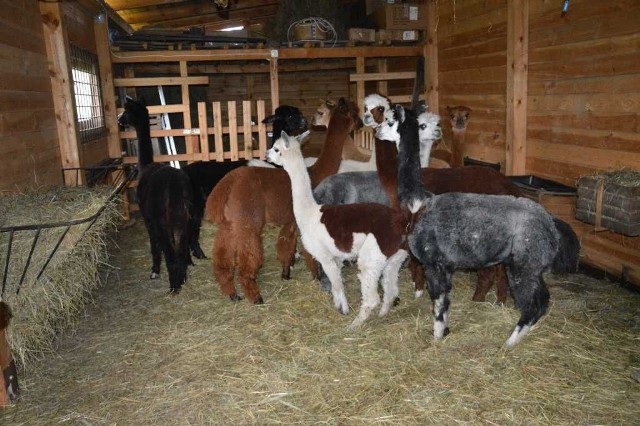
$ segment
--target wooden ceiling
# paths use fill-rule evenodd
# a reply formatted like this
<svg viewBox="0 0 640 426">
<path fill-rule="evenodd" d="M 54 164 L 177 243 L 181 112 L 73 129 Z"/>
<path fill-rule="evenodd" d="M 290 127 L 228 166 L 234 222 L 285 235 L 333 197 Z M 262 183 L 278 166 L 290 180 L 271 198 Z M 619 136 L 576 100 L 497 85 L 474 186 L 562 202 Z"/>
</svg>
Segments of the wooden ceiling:
<svg viewBox="0 0 640 426">
<path fill-rule="evenodd" d="M 228 6 L 224 8 L 218 6 L 214 0 L 104 0 L 133 30 L 161 29 L 187 29 L 193 27 L 202 27 L 209 31 L 214 31 L 229 27 L 241 25 L 247 26 L 254 25 L 265 25 L 274 19 L 280 3 L 278 0 L 228 0 Z"/>
</svg>

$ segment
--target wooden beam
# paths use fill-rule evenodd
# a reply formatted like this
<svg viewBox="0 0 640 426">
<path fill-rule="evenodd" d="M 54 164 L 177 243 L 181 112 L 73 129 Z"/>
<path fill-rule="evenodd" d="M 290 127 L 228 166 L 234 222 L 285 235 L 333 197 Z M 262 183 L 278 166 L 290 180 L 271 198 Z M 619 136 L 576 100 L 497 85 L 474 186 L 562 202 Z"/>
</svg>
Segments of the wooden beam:
<svg viewBox="0 0 640 426">
<path fill-rule="evenodd" d="M 78 168 L 82 166 L 81 150 L 78 145 L 78 130 L 75 115 L 75 99 L 72 88 L 71 71 L 66 30 L 61 2 L 39 2 L 45 44 L 47 53 L 53 100 L 54 104 L 62 168 Z M 84 179 L 81 173 L 68 172 L 64 181 L 70 186 L 82 184 Z"/>
<path fill-rule="evenodd" d="M 430 111 L 434 113 L 439 113 L 439 83 L 438 70 L 439 66 L 438 61 L 438 40 L 437 36 L 438 18 L 438 0 L 427 0 L 427 40 L 424 46 L 425 66 L 425 91 L 426 101 Z"/>
<path fill-rule="evenodd" d="M 165 86 L 190 85 L 208 85 L 209 81 L 208 76 L 198 76 L 194 77 L 150 77 L 128 78 L 114 78 L 114 87 L 135 87 L 158 86 L 160 85 Z"/>
<path fill-rule="evenodd" d="M 112 63 L 138 63 L 161 62 L 178 62 L 183 60 L 191 62 L 203 61 L 264 60 L 270 60 L 272 49 L 230 49 L 226 50 L 209 50 L 181 51 L 177 50 L 132 52 L 112 51 Z M 362 57 L 366 58 L 389 57 L 415 57 L 423 54 L 423 48 L 420 44 L 413 46 L 362 47 L 311 48 L 285 48 L 277 50 L 279 59 L 321 59 Z"/>
<path fill-rule="evenodd" d="M 349 75 L 350 82 L 360 82 L 386 80 L 388 80 L 415 79 L 416 73 L 412 71 L 408 71 L 406 72 L 389 72 L 367 73 L 363 74 L 357 73 Z"/>
<path fill-rule="evenodd" d="M 525 175 L 526 169 L 527 103 L 528 51 L 528 0 L 516 0 L 508 2 L 507 54 L 506 133 L 506 175 Z"/>
<path fill-rule="evenodd" d="M 118 135 L 119 129 L 117 121 L 117 112 L 114 89 L 112 68 L 110 58 L 110 51 L 108 33 L 108 25 L 106 21 L 100 22 L 96 21 L 94 24 L 94 30 L 96 42 L 96 48 L 99 66 L 101 88 L 104 113 L 105 126 L 107 130 L 107 137 L 108 153 L 110 158 L 120 158 L 122 154 L 121 142 Z"/>
</svg>

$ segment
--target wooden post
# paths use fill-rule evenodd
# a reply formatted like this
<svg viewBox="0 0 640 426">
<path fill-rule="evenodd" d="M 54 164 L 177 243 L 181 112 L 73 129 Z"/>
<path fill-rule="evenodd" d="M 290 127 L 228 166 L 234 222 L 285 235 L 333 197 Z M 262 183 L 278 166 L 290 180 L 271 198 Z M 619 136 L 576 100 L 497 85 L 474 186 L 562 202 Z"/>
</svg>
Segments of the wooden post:
<svg viewBox="0 0 640 426">
<path fill-rule="evenodd" d="M 198 111 L 199 129 L 200 133 L 199 137 L 200 139 L 201 161 L 209 161 L 210 159 L 208 133 L 208 129 L 206 111 L 206 104 L 203 102 L 198 102 Z"/>
<path fill-rule="evenodd" d="M 191 114 L 189 90 L 189 83 L 182 83 L 181 86 L 182 104 L 184 105 L 185 109 L 183 113 L 183 129 L 191 129 Z M 198 139 L 193 133 L 185 136 L 186 153 L 188 154 L 199 153 L 199 148 Z M 188 77 L 187 62 L 183 60 L 179 62 L 180 72 L 181 77 Z M 188 161 L 190 164 L 193 160 L 192 156 L 192 160 Z"/>
<path fill-rule="evenodd" d="M 272 113 L 275 113 L 276 108 L 279 106 L 279 88 L 278 65 L 278 50 L 271 50 L 270 67 L 270 75 L 271 91 Z"/>
<path fill-rule="evenodd" d="M 242 119 L 243 123 L 243 128 L 244 150 L 244 158 L 249 161 L 253 156 L 253 146 L 251 126 L 251 101 L 246 100 L 242 102 L 243 108 L 242 107 L 243 115 Z"/>
<path fill-rule="evenodd" d="M 528 0 L 514 0 L 508 2 L 507 55 L 507 72 L 506 139 L 506 175 L 524 175 L 526 171 L 527 101 L 528 53 Z"/>
<path fill-rule="evenodd" d="M 108 30 L 107 19 L 102 22 L 94 21 L 94 30 L 96 41 L 96 47 L 98 60 L 104 113 L 104 120 L 107 131 L 107 139 L 109 158 L 122 158 L 122 153 L 121 142 L 119 138 L 119 130 L 118 126 L 111 60 L 108 36 Z"/>
<path fill-rule="evenodd" d="M 427 103 L 430 112 L 439 113 L 439 93 L 438 64 L 438 51 L 437 28 L 438 23 L 437 8 L 437 0 L 427 0 L 427 39 L 424 46 L 425 66 L 425 96 Z"/>
<path fill-rule="evenodd" d="M 71 71 L 66 30 L 64 23 L 63 13 L 60 2 L 39 2 L 45 42 L 48 58 L 54 106 L 55 110 L 62 168 L 79 168 L 82 164 L 81 151 L 78 145 L 78 130 L 76 122 L 75 105 L 75 99 L 72 88 Z M 82 173 L 78 173 L 74 170 L 65 174 L 65 183 L 70 186 L 76 186 L 84 182 L 84 177 Z"/>
<path fill-rule="evenodd" d="M 386 58 L 382 58 L 377 60 L 377 73 L 388 73 L 388 62 Z M 388 94 L 388 84 L 387 80 L 380 80 L 377 84 L 377 89 L 378 93 L 387 96 Z M 357 107 L 362 108 L 362 104 L 359 103 Z"/>
<path fill-rule="evenodd" d="M 223 142 L 222 117 L 221 102 L 213 102 L 212 105 L 214 125 L 215 151 L 215 155 L 216 161 L 224 161 L 224 149 Z"/>
<path fill-rule="evenodd" d="M 228 109 L 228 123 L 229 135 L 231 158 L 232 161 L 237 161 L 239 158 L 238 148 L 237 115 L 237 110 L 236 101 L 227 101 Z"/>
</svg>

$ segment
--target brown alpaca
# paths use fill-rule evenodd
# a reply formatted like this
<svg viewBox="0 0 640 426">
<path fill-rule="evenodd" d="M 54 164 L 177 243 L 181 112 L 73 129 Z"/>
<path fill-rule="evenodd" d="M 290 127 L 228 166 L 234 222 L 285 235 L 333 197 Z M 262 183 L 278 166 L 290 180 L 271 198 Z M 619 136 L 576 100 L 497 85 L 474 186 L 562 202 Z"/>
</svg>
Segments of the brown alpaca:
<svg viewBox="0 0 640 426">
<path fill-rule="evenodd" d="M 459 106 L 451 107 L 447 106 L 446 110 L 450 120 L 452 131 L 452 166 L 463 166 L 463 152 L 466 139 L 466 133 L 469 117 L 471 110 L 469 107 L 463 106 Z"/>
<path fill-rule="evenodd" d="M 294 260 L 297 232 L 292 206 L 291 184 L 287 173 L 281 169 L 250 167 L 242 167 L 232 171 L 223 178 L 213 190 L 207 200 L 206 210 L 208 219 L 218 224 L 213 247 L 213 270 L 221 292 L 234 300 L 240 300 L 235 288 L 234 277 L 237 270 L 239 282 L 248 300 L 253 303 L 264 303 L 255 279 L 262 264 L 263 256 L 262 232 L 265 225 L 270 224 L 282 227 L 276 245 L 277 256 L 282 265 L 282 277 L 288 280 Z M 341 98 L 330 120 L 324 144 L 316 163 L 308 169 L 313 188 L 326 177 L 337 172 L 340 164 L 342 147 L 347 136 L 361 125 L 358 109 L 356 105 Z"/>
<path fill-rule="evenodd" d="M 342 160 L 351 160 L 365 162 L 369 161 L 371 154 L 372 153 L 362 148 L 357 147 L 352 137 L 349 135 L 346 139 L 342 151 Z M 315 127 L 328 127 L 328 126 L 332 111 L 336 107 L 335 102 L 328 100 L 323 100 L 312 117 L 311 125 Z"/>
</svg>

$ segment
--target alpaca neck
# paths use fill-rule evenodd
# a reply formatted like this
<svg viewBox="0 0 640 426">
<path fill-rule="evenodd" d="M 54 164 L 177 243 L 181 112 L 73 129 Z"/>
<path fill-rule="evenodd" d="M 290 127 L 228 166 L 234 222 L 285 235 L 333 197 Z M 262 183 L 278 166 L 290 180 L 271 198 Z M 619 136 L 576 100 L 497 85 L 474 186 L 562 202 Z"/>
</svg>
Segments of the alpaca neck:
<svg viewBox="0 0 640 426">
<path fill-rule="evenodd" d="M 153 156 L 153 152 L 150 134 L 150 129 L 149 118 L 147 114 L 146 120 L 141 121 L 144 123 L 135 127 L 138 140 L 138 163 L 140 168 L 142 168 L 149 164 L 154 162 Z"/>
<path fill-rule="evenodd" d="M 420 149 L 418 137 L 417 126 L 412 126 L 410 122 L 406 127 L 400 130 L 400 140 L 398 150 L 398 198 L 401 205 L 406 206 L 413 214 L 419 209 L 429 195 L 424 186 L 422 179 L 422 171 L 420 165 Z"/>
<path fill-rule="evenodd" d="M 290 177 L 292 194 L 294 215 L 298 222 L 299 226 L 305 223 L 305 218 L 309 216 L 306 214 L 310 209 L 317 208 L 318 205 L 313 196 L 310 176 L 305 166 L 303 157 L 300 149 L 288 152 L 283 158 L 283 167 Z"/>
<path fill-rule="evenodd" d="M 466 136 L 466 127 L 462 129 L 452 128 L 452 133 L 453 141 L 452 151 L 453 166 L 463 166 L 463 158 L 464 148 Z"/>
<path fill-rule="evenodd" d="M 422 168 L 429 167 L 430 153 L 431 152 L 434 141 L 433 140 L 429 140 L 424 143 L 421 143 L 420 156 L 420 164 Z"/>
<path fill-rule="evenodd" d="M 376 138 L 374 153 L 377 171 L 379 179 L 390 201 L 390 205 L 394 210 L 399 208 L 397 187 L 398 179 L 398 151 L 394 143 Z"/>
<path fill-rule="evenodd" d="M 309 168 L 309 173 L 312 187 L 316 186 L 326 177 L 336 173 L 340 166 L 343 145 L 346 138 L 349 134 L 350 130 L 350 119 L 337 111 L 333 113 L 328 126 L 325 140 L 318 158 L 315 164 Z"/>
</svg>

